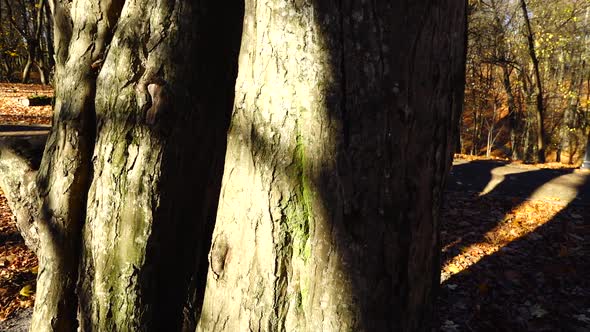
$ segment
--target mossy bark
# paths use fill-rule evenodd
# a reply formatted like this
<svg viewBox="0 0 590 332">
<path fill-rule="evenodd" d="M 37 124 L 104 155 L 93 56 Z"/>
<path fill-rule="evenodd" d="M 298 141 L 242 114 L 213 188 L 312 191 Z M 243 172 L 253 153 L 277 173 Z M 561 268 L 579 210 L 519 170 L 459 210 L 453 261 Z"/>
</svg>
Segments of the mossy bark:
<svg viewBox="0 0 590 332">
<path fill-rule="evenodd" d="M 219 210 L 209 257 L 210 267 L 199 331 L 427 331 L 439 277 L 438 242 L 439 210 L 444 180 L 451 161 L 454 137 L 463 99 L 466 13 L 464 1 L 361 2 L 267 1 L 247 0 L 234 110 L 231 121 Z"/>
<path fill-rule="evenodd" d="M 233 98 L 243 7 L 224 8 L 213 1 L 85 0 L 56 0 L 49 2 L 55 23 L 56 75 L 54 119 L 39 171 L 31 176 L 25 164 L 6 166 L 13 156 L 7 149 L 0 149 L 0 169 L 10 169 L 10 174 L 0 174 L 1 184 L 13 187 L 31 182 L 33 195 L 28 199 L 39 235 L 39 273 L 32 331 L 116 331 L 179 330 L 183 322 L 183 307 L 197 308 L 204 291 L 204 268 L 221 181 L 222 163 Z M 26 199 L 21 192 L 10 187 L 13 200 Z M 192 276 L 191 296 L 187 296 Z"/>
<path fill-rule="evenodd" d="M 76 31 L 76 36 L 55 33 L 68 40 L 59 39 L 61 43 L 69 45 L 66 50 L 62 50 L 57 64 L 55 80 L 56 84 L 53 126 L 49 135 L 41 165 L 36 180 L 41 201 L 40 212 L 41 217 L 37 222 L 40 237 L 39 264 L 36 299 L 31 330 L 36 331 L 75 331 L 77 327 L 77 301 L 75 290 L 78 274 L 80 235 L 85 214 L 86 195 L 91 174 L 91 164 L 90 159 L 94 142 L 94 107 L 95 81 L 88 69 L 93 62 L 101 56 L 108 38 L 109 31 L 108 27 L 115 24 L 111 21 L 102 19 L 101 14 L 104 9 L 90 1 L 77 1 L 71 20 L 64 23 L 68 26 L 55 27 L 59 30 Z M 107 9 L 113 5 L 112 1 L 108 1 L 104 4 Z M 62 6 L 59 2 L 53 6 Z"/>
</svg>

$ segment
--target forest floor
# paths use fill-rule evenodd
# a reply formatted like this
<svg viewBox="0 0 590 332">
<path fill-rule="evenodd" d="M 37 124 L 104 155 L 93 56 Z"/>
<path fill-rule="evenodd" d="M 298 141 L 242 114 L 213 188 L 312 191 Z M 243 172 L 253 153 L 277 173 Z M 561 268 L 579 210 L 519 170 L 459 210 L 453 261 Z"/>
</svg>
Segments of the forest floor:
<svg viewBox="0 0 590 332">
<path fill-rule="evenodd" d="M 38 263 L 36 257 L 25 245 L 19 234 L 0 187 L 0 331 L 27 331 L 34 301 L 34 293 Z M 0 83 L 0 131 L 15 130 L 24 130 L 18 126 L 40 125 L 45 126 L 51 123 L 51 106 L 25 106 L 21 103 L 22 99 L 38 95 L 53 96 L 53 91 L 50 87 L 41 85 Z"/>
<path fill-rule="evenodd" d="M 438 299 L 438 318 L 442 331 L 590 331 L 590 214 L 590 172 L 577 170 L 570 166 L 558 164 L 524 165 L 497 160 L 482 160 L 460 156 L 455 160 L 448 184 L 442 211 L 441 234 L 442 253 L 441 286 Z M 37 265 L 37 259 L 25 246 L 17 231 L 4 197 L 0 189 L 0 331 L 26 331 L 34 301 L 34 288 Z M 3 125 L 37 124 L 45 125 L 50 123 L 51 107 L 24 107 L 17 100 L 35 94 L 51 95 L 51 90 L 41 86 L 13 84 L 0 84 L 0 132 Z"/>
<path fill-rule="evenodd" d="M 441 228 L 442 259 L 441 284 L 438 301 L 438 317 L 442 331 L 590 331 L 590 222 L 590 172 L 556 164 L 530 166 L 497 161 L 455 159 L 453 169 L 447 183 Z"/>
</svg>

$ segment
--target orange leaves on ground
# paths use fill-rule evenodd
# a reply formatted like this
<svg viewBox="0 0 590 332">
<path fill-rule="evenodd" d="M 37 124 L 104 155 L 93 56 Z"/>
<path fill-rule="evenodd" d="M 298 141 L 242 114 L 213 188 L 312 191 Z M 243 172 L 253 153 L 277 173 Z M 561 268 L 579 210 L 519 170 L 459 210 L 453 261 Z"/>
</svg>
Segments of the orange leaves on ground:
<svg viewBox="0 0 590 332">
<path fill-rule="evenodd" d="M 438 319 L 443 331 L 471 330 L 478 331 L 498 330 L 505 331 L 552 331 L 558 329 L 573 331 L 586 331 L 590 329 L 590 236 L 590 206 L 569 204 L 558 200 L 529 200 L 496 196 L 483 196 L 461 192 L 446 192 L 441 229 L 442 259 L 441 281 L 443 285 L 438 301 Z M 454 324 L 445 328 L 448 321 Z"/>
<path fill-rule="evenodd" d="M 28 107 L 21 104 L 20 100 L 34 95 L 38 95 L 53 96 L 53 89 L 49 86 L 34 84 L 0 83 L 0 125 L 5 124 L 50 124 L 51 120 L 52 112 L 51 106 L 32 106 Z"/>
<path fill-rule="evenodd" d="M 7 202 L 0 188 L 0 322 L 8 319 L 17 309 L 31 307 L 34 302 L 34 287 L 36 278 L 37 258 L 25 245 L 17 229 Z M 21 99 L 36 95 L 53 96 L 53 89 L 49 86 L 30 84 L 0 83 L 0 125 L 13 124 L 50 124 L 52 113 L 51 106 L 36 106 L 28 107 L 21 104 Z"/>
<path fill-rule="evenodd" d="M 474 155 L 460 154 L 454 154 L 454 158 L 464 160 L 470 161 L 479 160 L 489 160 L 508 161 L 512 164 L 524 168 L 539 169 L 575 169 L 579 168 L 579 164 L 570 164 L 558 162 L 549 162 L 541 164 L 526 164 L 521 161 L 512 161 L 508 158 L 479 156 Z"/>
<path fill-rule="evenodd" d="M 475 216 L 487 214 L 488 218 L 498 218 L 497 224 L 491 229 L 485 229 L 479 233 L 484 235 L 478 242 L 465 245 L 455 240 L 453 244 L 458 245 L 458 254 L 451 258 L 443 267 L 443 282 L 445 278 L 445 272 L 449 275 L 454 275 L 476 263 L 482 258 L 495 253 L 508 244 L 535 231 L 540 226 L 548 222 L 567 205 L 561 202 L 552 202 L 537 200 L 525 200 L 518 204 L 518 199 L 509 199 L 510 203 L 517 205 L 503 213 L 493 213 L 497 210 L 501 210 L 503 206 L 499 199 L 495 206 L 494 198 L 483 198 L 477 199 L 473 196 L 472 200 L 480 200 L 483 206 L 476 205 L 474 201 L 466 203 L 460 217 L 469 219 Z M 473 226 L 472 232 L 478 228 L 472 221 L 464 221 L 454 220 L 454 223 Z M 456 209 L 447 210 L 447 216 L 456 219 L 459 215 Z M 480 227 L 488 227 L 484 222 Z"/>
<path fill-rule="evenodd" d="M 0 321 L 6 320 L 16 309 L 31 307 L 34 302 L 34 285 L 36 277 L 35 270 L 38 264 L 37 259 L 33 253 L 25 246 L 23 241 L 19 234 L 3 195 L 0 189 Z"/>
</svg>

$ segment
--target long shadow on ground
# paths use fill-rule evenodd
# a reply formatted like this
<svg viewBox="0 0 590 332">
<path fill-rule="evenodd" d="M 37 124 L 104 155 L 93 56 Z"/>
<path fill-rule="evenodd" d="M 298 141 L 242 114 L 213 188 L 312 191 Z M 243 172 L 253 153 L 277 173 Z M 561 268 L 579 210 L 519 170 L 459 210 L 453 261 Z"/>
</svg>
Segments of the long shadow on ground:
<svg viewBox="0 0 590 332">
<path fill-rule="evenodd" d="M 575 201 L 566 206 L 548 222 L 505 246 L 492 255 L 486 256 L 464 271 L 448 277 L 443 283 L 439 297 L 439 320 L 444 331 L 588 331 L 590 327 L 590 224 L 590 206 Z M 454 226 L 455 217 L 449 208 L 448 201 L 443 224 L 443 237 L 450 244 L 453 238 L 469 237 L 467 243 L 476 243 L 484 238 L 485 229 L 492 229 L 495 224 L 494 219 L 506 222 L 503 217 L 527 198 L 507 198 L 491 193 L 502 192 L 507 188 L 499 188 L 479 199 L 483 202 L 479 209 L 483 213 L 490 210 L 492 217 L 486 219 L 479 215 L 471 217 L 472 223 L 461 227 Z M 527 180 L 551 173 L 534 171 L 521 174 L 518 182 L 531 184 Z M 466 248 L 465 240 L 442 254 L 448 259 L 456 255 L 459 247 Z M 586 188 L 589 183 L 588 177 L 574 189 Z M 490 223 L 486 227 L 474 224 L 479 222 Z M 525 192 L 530 192 L 534 185 Z"/>
<path fill-rule="evenodd" d="M 453 166 L 452 172 L 447 185 L 446 206 L 449 212 L 441 227 L 452 233 L 443 235 L 441 243 L 443 249 L 442 260 L 443 264 L 460 253 L 461 249 L 483 240 L 486 234 L 504 220 L 505 216 L 528 199 L 545 184 L 561 176 L 569 174 L 574 170 L 560 170 L 544 169 L 530 170 L 515 168 L 507 168 L 505 163 L 493 161 L 475 161 Z M 477 205 L 477 209 L 464 209 L 462 200 L 454 203 L 453 199 L 457 194 L 461 196 L 468 195 L 473 203 Z M 551 192 L 561 189 L 555 185 L 553 189 L 547 189 L 546 196 L 562 194 Z"/>
</svg>

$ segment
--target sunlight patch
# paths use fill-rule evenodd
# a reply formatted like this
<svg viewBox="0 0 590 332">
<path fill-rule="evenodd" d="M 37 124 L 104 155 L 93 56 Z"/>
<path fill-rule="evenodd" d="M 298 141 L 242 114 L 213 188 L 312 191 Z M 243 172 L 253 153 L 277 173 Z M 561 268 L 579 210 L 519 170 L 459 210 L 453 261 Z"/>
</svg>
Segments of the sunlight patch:
<svg viewBox="0 0 590 332">
<path fill-rule="evenodd" d="M 494 254 L 502 250 L 509 250 L 506 246 L 512 242 L 528 235 L 533 240 L 543 238 L 535 232 L 536 230 L 550 221 L 559 213 L 564 210 L 571 201 L 557 201 L 553 202 L 546 200 L 527 200 L 508 211 L 498 225 L 484 235 L 483 241 L 467 246 L 460 248 L 461 252 L 450 260 L 442 267 L 441 274 L 441 283 L 443 283 L 452 277 L 453 275 L 461 273 L 477 263 L 486 256 Z M 568 254 L 565 252 L 560 254 Z"/>
</svg>

